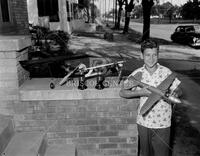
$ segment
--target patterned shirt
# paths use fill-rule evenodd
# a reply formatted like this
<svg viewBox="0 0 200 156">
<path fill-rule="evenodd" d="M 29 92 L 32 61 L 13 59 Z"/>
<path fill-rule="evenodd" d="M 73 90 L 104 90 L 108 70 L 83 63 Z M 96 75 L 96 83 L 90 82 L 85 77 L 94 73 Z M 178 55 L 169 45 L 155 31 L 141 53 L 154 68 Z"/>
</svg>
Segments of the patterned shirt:
<svg viewBox="0 0 200 156">
<path fill-rule="evenodd" d="M 140 97 L 140 103 L 138 108 L 137 119 L 137 124 L 139 124 L 145 127 L 150 128 L 166 128 L 171 126 L 171 122 L 172 108 L 171 104 L 169 104 L 163 100 L 158 101 L 156 105 L 148 112 L 148 114 L 143 117 L 141 114 L 139 114 L 141 108 L 148 98 L 149 97 Z M 172 73 L 172 71 L 166 67 L 163 66 L 157 63 L 158 67 L 155 72 L 151 75 L 150 74 L 146 69 L 145 66 L 139 68 L 133 72 L 130 76 L 132 76 L 139 72 L 143 73 L 142 74 L 142 77 L 141 82 L 145 83 L 152 86 L 156 87 Z M 178 86 L 180 83 L 180 81 L 176 78 L 172 84 L 170 88 L 171 91 L 175 90 Z M 137 89 L 140 89 L 138 86 Z"/>
</svg>

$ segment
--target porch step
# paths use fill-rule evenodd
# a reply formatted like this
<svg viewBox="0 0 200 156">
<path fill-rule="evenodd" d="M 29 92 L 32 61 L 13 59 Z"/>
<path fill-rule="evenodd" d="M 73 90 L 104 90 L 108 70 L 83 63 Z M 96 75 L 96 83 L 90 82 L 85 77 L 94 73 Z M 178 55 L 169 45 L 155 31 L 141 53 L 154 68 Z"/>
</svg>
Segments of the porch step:
<svg viewBox="0 0 200 156">
<path fill-rule="evenodd" d="M 5 149 L 11 139 L 14 134 L 14 128 L 12 122 L 12 118 L 7 116 L 1 115 L 0 116 L 0 156 Z"/>
<path fill-rule="evenodd" d="M 39 156 L 44 156 L 45 151 L 46 147 L 46 138 L 43 132 L 16 132 L 15 134 L 10 141 L 5 150 L 2 154 L 4 156 L 36 156 L 41 155 Z"/>
<path fill-rule="evenodd" d="M 59 144 L 57 145 L 50 145 L 48 146 L 46 151 L 45 156 L 76 156 L 75 147 L 74 145 L 63 144 Z"/>
</svg>

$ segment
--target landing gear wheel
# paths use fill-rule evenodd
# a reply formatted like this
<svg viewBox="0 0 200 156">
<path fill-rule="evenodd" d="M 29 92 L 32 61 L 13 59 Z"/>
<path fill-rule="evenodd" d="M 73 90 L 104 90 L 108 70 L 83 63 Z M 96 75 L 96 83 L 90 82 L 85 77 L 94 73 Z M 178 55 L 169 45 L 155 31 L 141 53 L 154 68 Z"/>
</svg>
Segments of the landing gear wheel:
<svg viewBox="0 0 200 156">
<path fill-rule="evenodd" d="M 55 88 L 55 85 L 52 81 L 50 84 L 50 88 L 53 89 Z"/>
</svg>

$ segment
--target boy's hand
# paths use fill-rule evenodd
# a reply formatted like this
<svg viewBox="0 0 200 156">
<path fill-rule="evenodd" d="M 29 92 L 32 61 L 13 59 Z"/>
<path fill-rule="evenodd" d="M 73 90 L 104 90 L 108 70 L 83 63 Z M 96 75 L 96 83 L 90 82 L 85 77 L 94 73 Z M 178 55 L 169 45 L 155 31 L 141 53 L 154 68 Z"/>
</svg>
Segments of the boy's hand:
<svg viewBox="0 0 200 156">
<path fill-rule="evenodd" d="M 179 97 L 182 95 L 182 91 L 180 87 L 177 87 L 174 91 L 170 91 L 168 92 L 168 96 L 173 96 L 178 98 Z"/>
<path fill-rule="evenodd" d="M 175 92 L 170 93 L 169 96 L 178 97 L 178 96 L 177 92 L 173 91 Z"/>
<path fill-rule="evenodd" d="M 149 96 L 151 93 L 152 92 L 148 90 L 148 87 L 145 87 L 141 89 L 141 93 L 145 96 Z"/>
</svg>

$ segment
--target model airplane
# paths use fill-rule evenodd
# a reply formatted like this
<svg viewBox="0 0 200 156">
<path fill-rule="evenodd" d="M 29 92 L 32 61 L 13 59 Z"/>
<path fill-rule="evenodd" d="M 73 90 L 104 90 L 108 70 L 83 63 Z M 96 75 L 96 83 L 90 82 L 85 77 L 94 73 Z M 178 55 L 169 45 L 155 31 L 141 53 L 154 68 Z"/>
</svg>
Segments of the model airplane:
<svg viewBox="0 0 200 156">
<path fill-rule="evenodd" d="M 79 80 L 80 86 L 79 84 L 79 89 L 86 89 L 86 87 L 84 83 L 86 78 L 97 77 L 97 84 L 96 88 L 98 89 L 102 89 L 104 88 L 103 84 L 104 78 L 110 69 L 114 68 L 119 73 L 118 78 L 118 83 L 119 83 L 121 75 L 121 73 L 124 61 L 119 61 L 117 62 L 116 62 L 105 64 L 100 65 L 92 67 L 88 67 L 88 68 L 83 64 L 79 64 L 74 70 L 68 73 L 59 83 L 59 85 L 62 85 L 67 82 L 70 77 L 75 73 L 77 72 L 81 75 Z"/>
<path fill-rule="evenodd" d="M 143 116 L 147 114 L 156 103 L 161 99 L 163 99 L 169 102 L 170 103 L 181 103 L 180 99 L 177 99 L 179 98 L 167 94 L 168 91 L 171 85 L 175 79 L 176 77 L 174 73 L 173 73 L 166 78 L 157 88 L 149 85 L 142 82 L 141 81 L 141 74 L 140 72 L 135 75 L 136 76 L 131 76 L 128 78 L 129 82 L 123 87 L 126 89 L 130 89 L 137 86 L 148 89 L 151 93 L 146 101 L 142 107 L 140 111 L 140 114 L 144 115 Z"/>
</svg>

